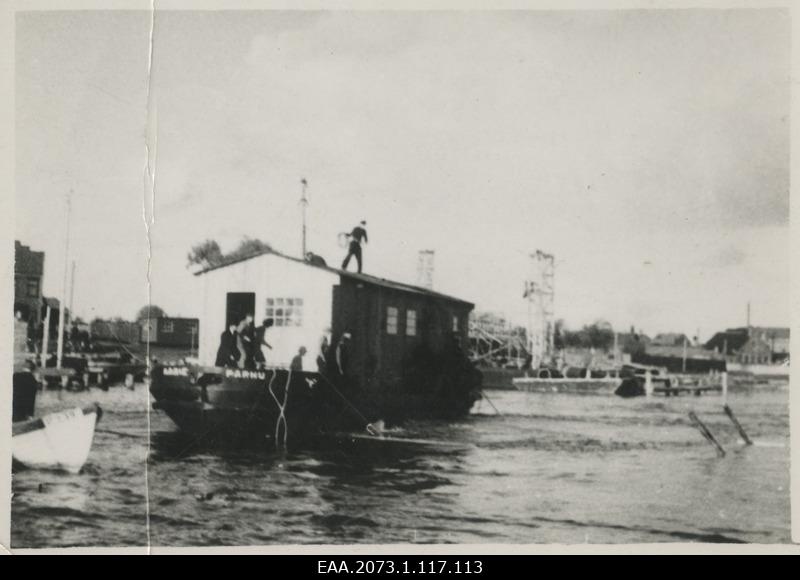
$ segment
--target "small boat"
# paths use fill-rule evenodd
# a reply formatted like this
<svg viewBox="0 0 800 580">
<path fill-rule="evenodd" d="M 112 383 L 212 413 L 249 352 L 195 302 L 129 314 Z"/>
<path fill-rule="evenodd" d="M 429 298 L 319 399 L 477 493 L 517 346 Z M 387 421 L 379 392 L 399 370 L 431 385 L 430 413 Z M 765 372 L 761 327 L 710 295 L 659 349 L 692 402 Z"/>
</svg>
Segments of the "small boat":
<svg viewBox="0 0 800 580">
<path fill-rule="evenodd" d="M 35 377 L 31 372 L 14 372 L 14 392 L 12 426 L 12 458 L 14 464 L 25 468 L 62 470 L 71 473 L 78 473 L 86 462 L 92 445 L 96 425 L 103 412 L 97 404 L 50 413 L 37 418 L 32 416 L 38 387 Z"/>
</svg>

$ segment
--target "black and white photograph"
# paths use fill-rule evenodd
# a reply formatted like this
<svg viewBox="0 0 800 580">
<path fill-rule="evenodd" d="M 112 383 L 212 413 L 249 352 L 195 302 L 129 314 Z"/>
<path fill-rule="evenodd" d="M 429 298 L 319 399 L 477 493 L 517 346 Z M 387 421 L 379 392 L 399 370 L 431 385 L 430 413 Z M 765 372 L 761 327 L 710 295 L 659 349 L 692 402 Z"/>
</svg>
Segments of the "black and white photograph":
<svg viewBox="0 0 800 580">
<path fill-rule="evenodd" d="M 9 178 L 4 181 L 6 334 L 2 398 L 2 550 L 14 554 L 69 548 L 138 548 L 151 553 L 175 548 L 361 546 L 469 546 L 520 553 L 548 546 L 792 547 L 790 379 L 792 233 L 790 215 L 793 10 L 786 6 L 633 2 L 622 6 L 412 4 L 229 5 L 165 1 L 8 5 L 5 23 L 9 111 L 3 119 Z"/>
</svg>

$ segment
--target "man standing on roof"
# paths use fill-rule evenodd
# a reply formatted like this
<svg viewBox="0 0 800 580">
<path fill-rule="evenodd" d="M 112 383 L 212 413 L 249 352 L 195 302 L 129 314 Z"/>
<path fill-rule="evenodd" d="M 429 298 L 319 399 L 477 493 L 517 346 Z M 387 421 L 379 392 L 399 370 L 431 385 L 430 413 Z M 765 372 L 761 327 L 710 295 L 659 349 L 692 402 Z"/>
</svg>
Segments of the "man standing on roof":
<svg viewBox="0 0 800 580">
<path fill-rule="evenodd" d="M 351 257 L 355 256 L 358 266 L 358 272 L 362 273 L 362 261 L 361 240 L 363 239 L 364 243 L 368 243 L 367 233 L 365 229 L 366 224 L 366 220 L 362 220 L 358 226 L 356 226 L 348 236 L 350 240 L 348 253 L 342 264 L 342 269 L 346 270 Z"/>
</svg>

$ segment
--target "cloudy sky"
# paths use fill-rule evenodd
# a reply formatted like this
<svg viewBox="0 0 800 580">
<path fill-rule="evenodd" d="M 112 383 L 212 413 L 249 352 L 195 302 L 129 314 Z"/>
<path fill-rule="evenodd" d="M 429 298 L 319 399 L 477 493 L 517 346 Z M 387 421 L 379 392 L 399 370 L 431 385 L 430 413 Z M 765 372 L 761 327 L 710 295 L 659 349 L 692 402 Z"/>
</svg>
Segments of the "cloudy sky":
<svg viewBox="0 0 800 580">
<path fill-rule="evenodd" d="M 46 254 L 45 293 L 59 296 L 63 277 L 66 193 L 73 189 L 71 255 L 77 265 L 74 304 L 78 316 L 132 316 L 147 300 L 147 263 L 151 255 L 152 300 L 174 316 L 196 314 L 197 280 L 186 270 L 186 255 L 192 244 L 211 237 L 230 250 L 242 236 L 258 237 L 289 253 L 300 253 L 300 178 L 310 181 L 309 247 L 336 265 L 343 256 L 335 237 L 364 217 L 369 222 L 364 271 L 414 283 L 418 250 L 436 250 L 434 287 L 474 301 L 480 310 L 496 310 L 524 319 L 523 285 L 531 252 L 539 249 L 556 254 L 556 314 L 573 327 L 603 317 L 622 330 L 633 324 L 650 333 L 675 330 L 708 337 L 715 329 L 744 324 L 746 304 L 751 300 L 754 324 L 789 325 L 789 115 L 790 31 L 788 13 L 780 10 L 541 12 L 156 12 L 151 56 L 149 12 L 59 12 L 18 14 L 16 30 L 16 236 Z M 145 135 L 151 136 L 150 163 L 155 172 L 155 196 L 147 192 Z"/>
</svg>

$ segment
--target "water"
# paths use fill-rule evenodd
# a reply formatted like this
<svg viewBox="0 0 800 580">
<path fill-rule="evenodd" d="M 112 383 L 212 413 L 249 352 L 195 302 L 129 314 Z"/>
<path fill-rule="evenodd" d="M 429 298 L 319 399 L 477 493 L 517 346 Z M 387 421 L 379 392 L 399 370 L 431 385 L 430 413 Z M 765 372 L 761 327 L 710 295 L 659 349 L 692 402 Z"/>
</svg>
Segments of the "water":
<svg viewBox="0 0 800 580">
<path fill-rule="evenodd" d="M 746 448 L 722 410 L 719 396 L 637 399 L 490 391 L 488 395 L 503 415 L 499 417 L 487 402 L 479 403 L 468 418 L 454 423 L 417 423 L 390 434 L 434 443 L 335 443 L 321 450 L 285 455 L 266 449 L 243 452 L 212 452 L 187 445 L 165 414 L 151 411 L 149 418 L 153 435 L 147 464 L 148 394 L 143 384 L 131 392 L 123 388 L 77 394 L 42 393 L 39 412 L 96 401 L 105 409 L 89 460 L 79 476 L 28 470 L 13 474 L 12 547 L 94 546 L 142 546 L 150 543 L 163 546 L 374 543 L 495 543 L 790 542 L 790 520 L 788 387 L 729 395 L 729 403 L 756 444 Z M 706 422 L 728 453 L 721 459 L 687 419 L 690 409 Z"/>
</svg>

